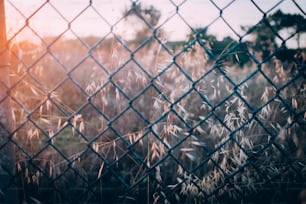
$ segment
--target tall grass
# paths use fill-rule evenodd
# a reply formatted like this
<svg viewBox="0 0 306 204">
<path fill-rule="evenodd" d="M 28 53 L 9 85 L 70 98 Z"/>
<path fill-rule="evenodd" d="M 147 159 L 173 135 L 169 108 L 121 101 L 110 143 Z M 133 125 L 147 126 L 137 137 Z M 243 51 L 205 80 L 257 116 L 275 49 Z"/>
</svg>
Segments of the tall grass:
<svg viewBox="0 0 306 204">
<path fill-rule="evenodd" d="M 96 201 L 100 200 L 125 201 L 141 200 L 154 203 L 218 201 L 247 199 L 256 192 L 260 192 L 267 183 L 274 183 L 278 185 L 299 183 L 306 176 L 305 151 L 305 95 L 303 70 L 285 67 L 276 59 L 260 65 L 253 63 L 242 69 L 221 62 L 215 63 L 209 62 L 203 49 L 198 45 L 191 51 L 170 54 L 158 42 L 152 42 L 132 55 L 122 45 L 114 40 L 107 41 L 111 46 L 106 47 L 100 46 L 89 55 L 83 44 L 79 44 L 77 49 L 69 46 L 69 42 L 57 40 L 48 51 L 43 46 L 32 53 L 33 47 L 23 47 L 18 43 L 12 49 L 12 58 L 14 70 L 11 74 L 13 83 L 12 93 L 13 105 L 12 110 L 15 131 L 12 138 L 15 143 L 17 173 L 21 175 L 21 183 L 25 186 L 30 185 L 39 188 L 47 187 L 56 189 L 56 200 Z M 37 189 L 30 199 L 26 197 L 29 192 L 24 190 L 25 199 L 45 200 Z M 70 192 L 77 188 L 83 188 L 80 198 L 73 197 Z"/>
</svg>

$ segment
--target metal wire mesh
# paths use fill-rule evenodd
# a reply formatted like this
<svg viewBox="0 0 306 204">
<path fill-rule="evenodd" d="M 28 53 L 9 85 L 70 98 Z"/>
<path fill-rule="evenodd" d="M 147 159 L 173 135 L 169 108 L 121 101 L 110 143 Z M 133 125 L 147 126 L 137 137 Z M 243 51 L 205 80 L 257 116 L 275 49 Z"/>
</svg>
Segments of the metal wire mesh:
<svg viewBox="0 0 306 204">
<path fill-rule="evenodd" d="M 11 0 L 7 0 L 6 5 L 24 20 L 19 27 L 10 33 L 5 51 L 10 54 L 10 85 L 0 83 L 0 89 L 7 90 L 4 96 L 0 95 L 0 107 L 10 99 L 12 129 L 1 123 L 0 153 L 11 157 L 11 163 L 1 157 L 1 202 L 82 203 L 110 202 L 115 203 L 192 203 L 241 201 L 298 202 L 302 197 L 305 186 L 306 167 L 305 154 L 305 46 L 302 41 L 305 30 L 305 8 L 297 1 L 289 1 L 297 14 L 289 16 L 295 20 L 286 36 L 277 22 L 287 14 L 274 12 L 286 1 L 277 1 L 268 8 L 255 1 L 248 1 L 249 5 L 257 9 L 260 20 L 255 24 L 238 31 L 228 19 L 236 0 L 223 4 L 217 1 L 205 1 L 219 15 L 200 28 L 193 27 L 181 12 L 185 5 L 192 1 L 169 1 L 173 12 L 160 22 L 161 12 L 152 7 L 131 0 L 120 18 L 110 22 L 94 1 L 87 1 L 81 9 L 70 18 L 65 15 L 65 10 L 53 1 L 45 1 L 27 15 Z M 48 8 L 62 20 L 63 28 L 55 36 L 47 37 L 31 22 Z M 99 37 L 84 37 L 76 32 L 79 21 L 86 12 L 93 13 L 101 22 L 95 27 L 106 26 L 110 29 Z M 167 42 L 164 27 L 174 19 L 185 25 L 191 31 L 187 41 Z M 222 22 L 235 37 L 223 39 L 224 46 L 217 46 L 221 41 L 208 34 L 208 30 L 213 29 L 217 22 Z M 141 25 L 132 41 L 124 35 L 118 34 L 115 28 L 126 26 L 130 22 L 129 29 L 137 29 L 135 25 Z M 31 32 L 31 41 L 16 40 Z M 298 42 L 298 48 L 287 48 L 293 42 Z M 8 154 L 8 147 L 12 148 L 12 153 Z"/>
</svg>

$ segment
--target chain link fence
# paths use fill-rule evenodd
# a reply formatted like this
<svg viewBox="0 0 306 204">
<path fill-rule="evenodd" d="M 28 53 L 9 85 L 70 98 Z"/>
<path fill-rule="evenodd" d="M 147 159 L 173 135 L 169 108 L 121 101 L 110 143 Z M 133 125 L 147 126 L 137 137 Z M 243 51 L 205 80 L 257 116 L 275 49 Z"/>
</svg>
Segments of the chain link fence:
<svg viewBox="0 0 306 204">
<path fill-rule="evenodd" d="M 249 1 L 244 4 L 257 11 L 252 16 L 258 19 L 255 24 L 234 26 L 229 17 L 238 12 L 239 2 L 234 0 L 227 3 L 219 1 L 167 1 L 171 10 L 166 18 L 161 17 L 166 15 L 152 5 L 136 1 L 127 1 L 119 19 L 111 20 L 104 13 L 105 5 L 98 6 L 96 1 L 70 1 L 76 5 L 81 5 L 79 11 L 67 18 L 66 12 L 70 9 L 57 1 L 44 1 L 30 8 L 27 14 L 17 1 L 7 0 L 0 5 L 6 8 L 7 21 L 19 16 L 20 20 L 15 22 L 12 29 L 8 26 L 8 36 L 5 44 L 5 28 L 1 27 L 0 108 L 0 148 L 1 168 L 0 193 L 1 203 L 157 203 L 274 202 L 305 202 L 306 177 L 305 94 L 305 55 L 306 9 L 301 1 L 277 1 L 266 6 L 258 1 Z M 194 27 L 183 12 L 185 7 L 204 3 L 208 8 L 206 12 L 215 12 L 216 16 L 200 27 Z M 188 36 L 182 40 L 167 40 L 167 25 L 174 21 L 188 29 Z M 94 28 L 106 27 L 108 31 L 102 31 L 98 37 L 78 34 L 94 19 L 87 17 L 87 13 L 95 16 Z M 213 35 L 215 27 L 220 22 L 232 34 L 222 39 Z M 58 18 L 46 20 L 40 27 L 33 22 L 52 11 Z M 278 10 L 283 4 L 290 5 L 290 11 Z M 58 21 L 57 32 L 47 27 Z"/>
</svg>

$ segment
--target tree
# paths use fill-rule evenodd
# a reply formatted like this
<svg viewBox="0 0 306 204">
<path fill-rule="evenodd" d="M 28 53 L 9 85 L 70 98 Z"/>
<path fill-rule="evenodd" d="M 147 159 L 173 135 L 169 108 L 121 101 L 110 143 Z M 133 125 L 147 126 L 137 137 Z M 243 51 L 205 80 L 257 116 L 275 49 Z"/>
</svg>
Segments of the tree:
<svg viewBox="0 0 306 204">
<path fill-rule="evenodd" d="M 298 48 L 300 48 L 300 38 L 301 34 L 306 32 L 306 20 L 302 15 L 298 14 L 286 14 L 281 11 L 282 10 L 277 10 L 275 13 L 270 16 L 269 17 L 269 21 L 270 19 L 272 25 L 276 28 L 277 31 L 280 31 L 284 29 L 291 30 L 294 32 L 291 34 L 296 34 L 297 36 L 297 40 Z"/>
<path fill-rule="evenodd" d="M 300 38 L 302 33 L 306 32 L 306 19 L 302 16 L 298 14 L 286 14 L 279 10 L 276 11 L 276 12 L 263 19 L 260 23 L 253 27 L 252 35 L 254 36 L 253 43 L 253 51 L 261 53 L 262 59 L 265 59 L 275 52 L 275 51 L 279 49 L 279 45 L 277 45 L 276 40 L 277 33 L 285 29 L 289 31 L 292 35 L 296 34 L 297 38 L 298 49 L 300 49 Z M 251 29 L 252 27 L 248 26 L 240 26 L 245 31 Z"/>
<path fill-rule="evenodd" d="M 148 6 L 144 6 L 143 4 L 134 2 L 131 8 L 124 11 L 124 15 L 126 20 L 130 21 L 131 26 L 136 30 L 135 38 L 133 39 L 133 43 L 138 44 L 142 43 L 144 40 L 148 39 L 151 34 L 152 30 L 152 28 L 156 26 L 157 25 L 159 21 L 161 16 L 161 12 L 153 6 L 152 5 Z M 158 35 L 161 35 L 162 30 L 159 29 L 159 31 Z"/>
<path fill-rule="evenodd" d="M 207 28 L 203 29 L 201 28 L 197 28 L 196 30 L 195 28 L 195 33 L 190 33 L 187 37 L 187 42 L 190 42 L 196 38 L 200 41 L 205 41 L 207 45 L 207 48 L 209 48 L 211 52 L 212 56 L 210 56 L 211 59 L 216 58 L 217 58 L 226 52 L 229 48 L 234 47 L 235 47 L 226 57 L 224 61 L 225 61 L 231 64 L 235 64 L 240 66 L 241 67 L 242 67 L 247 63 L 251 60 L 250 59 L 247 53 L 245 43 L 240 42 L 236 42 L 233 38 L 229 36 L 225 36 L 222 40 L 218 40 L 214 35 L 208 33 L 208 32 Z M 191 49 L 194 51 L 192 47 Z"/>
<path fill-rule="evenodd" d="M 256 52 L 261 54 L 261 59 L 265 59 L 271 55 L 278 46 L 277 46 L 275 34 L 271 28 L 269 27 L 269 23 L 267 19 L 263 19 L 262 21 L 255 26 L 251 34 L 255 37 L 253 37 L 253 41 L 254 42 L 248 43 L 252 45 L 252 49 Z M 252 27 L 246 26 L 241 26 L 242 30 L 246 31 L 250 29 Z"/>
</svg>

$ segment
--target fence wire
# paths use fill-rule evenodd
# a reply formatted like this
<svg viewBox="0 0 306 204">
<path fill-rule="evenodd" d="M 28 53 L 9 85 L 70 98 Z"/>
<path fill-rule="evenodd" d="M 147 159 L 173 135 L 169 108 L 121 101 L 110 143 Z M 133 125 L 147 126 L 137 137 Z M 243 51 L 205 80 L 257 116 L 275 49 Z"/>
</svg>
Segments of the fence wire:
<svg viewBox="0 0 306 204">
<path fill-rule="evenodd" d="M 245 25 L 239 31 L 228 18 L 238 2 L 234 0 L 223 4 L 213 0 L 204 2 L 218 15 L 203 27 L 194 27 L 182 11 L 186 5 L 198 3 L 186 0 L 180 2 L 169 0 L 172 9 L 167 18 L 161 19 L 163 13 L 154 7 L 137 1 L 131 1 L 118 19 L 111 21 L 94 1 L 87 1 L 79 12 L 69 17 L 65 13 L 69 8 L 64 8 L 56 1 L 45 1 L 26 14 L 23 7 L 19 7 L 17 1 L 7 0 L 5 5 L 11 13 L 7 13 L 7 19 L 18 15 L 22 20 L 16 23 L 13 31 L 8 30 L 8 42 L 1 50 L 1 54 L 8 51 L 10 66 L 10 83 L 0 81 L 0 111 L 10 103 L 7 121 L 11 120 L 10 125 L 1 119 L 0 128 L 1 137 L 0 144 L 1 166 L 0 198 L 3 203 L 184 203 L 245 202 L 305 202 L 306 159 L 305 112 L 305 38 L 306 25 L 304 4 L 297 1 L 277 1 L 268 9 L 256 1 L 248 1 L 249 6 L 257 9 L 257 24 Z M 59 20 L 59 27 L 64 26 L 56 35 L 46 36 L 33 21 L 50 9 L 58 17 L 45 24 Z M 104 26 L 110 29 L 98 37 L 79 35 L 77 25 L 89 23 L 91 19 L 83 18 L 88 12 L 101 22 L 94 25 L 97 29 Z M 185 41 L 167 41 L 165 26 L 174 20 L 188 28 L 190 33 Z M 219 21 L 233 34 L 220 40 L 212 34 Z M 278 10 L 280 6 L 289 2 L 295 13 Z M 136 29 L 131 38 L 128 31 L 121 33 L 116 30 L 125 26 L 129 30 Z M 291 49 L 293 41 L 297 46 Z M 30 34 L 30 38 L 20 39 Z"/>
</svg>

